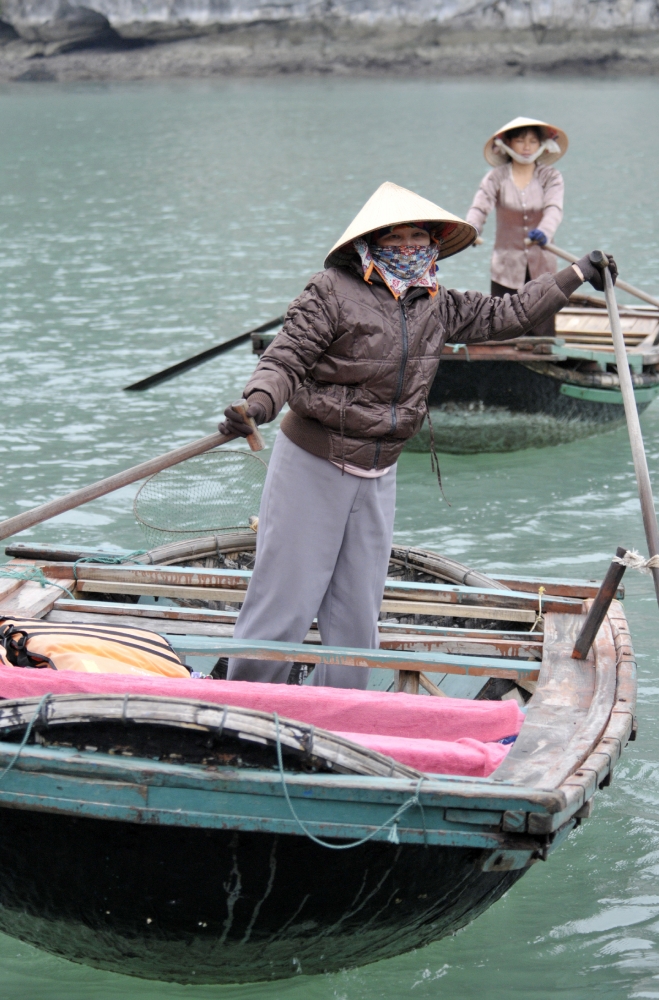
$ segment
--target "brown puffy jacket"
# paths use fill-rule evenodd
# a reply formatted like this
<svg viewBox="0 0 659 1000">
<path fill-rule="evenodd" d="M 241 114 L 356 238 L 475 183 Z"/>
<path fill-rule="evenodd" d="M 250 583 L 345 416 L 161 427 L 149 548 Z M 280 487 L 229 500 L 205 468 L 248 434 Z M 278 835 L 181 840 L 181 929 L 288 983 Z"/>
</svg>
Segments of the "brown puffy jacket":
<svg viewBox="0 0 659 1000">
<path fill-rule="evenodd" d="M 427 412 L 427 399 L 445 342 L 464 343 L 511 338 L 530 333 L 536 325 L 565 306 L 569 295 L 581 282 L 571 266 L 555 276 L 546 274 L 526 284 L 517 294 L 496 298 L 475 292 L 462 293 L 441 287 L 433 298 L 426 289 L 411 288 L 403 302 L 397 301 L 382 282 L 367 284 L 354 268 L 330 268 L 315 275 L 289 309 L 282 329 L 262 356 L 243 393 L 263 405 L 270 421 L 288 400 L 291 409 L 282 422 L 282 429 L 291 440 L 312 454 L 338 462 L 346 461 L 368 470 L 393 465 L 407 440 L 419 431 Z"/>
</svg>

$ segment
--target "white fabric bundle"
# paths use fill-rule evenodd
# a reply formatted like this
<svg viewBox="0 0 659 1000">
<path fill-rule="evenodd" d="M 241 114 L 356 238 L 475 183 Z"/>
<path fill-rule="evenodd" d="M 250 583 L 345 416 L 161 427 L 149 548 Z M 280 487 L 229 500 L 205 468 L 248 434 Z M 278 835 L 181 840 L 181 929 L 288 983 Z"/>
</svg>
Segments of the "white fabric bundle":
<svg viewBox="0 0 659 1000">
<path fill-rule="evenodd" d="M 513 160 L 518 163 L 523 164 L 535 163 L 542 154 L 546 151 L 553 154 L 561 153 L 560 145 L 553 139 L 547 139 L 542 142 L 536 152 L 527 156 L 520 155 L 503 142 L 502 138 L 495 138 L 493 145 L 497 150 L 508 155 Z"/>
</svg>

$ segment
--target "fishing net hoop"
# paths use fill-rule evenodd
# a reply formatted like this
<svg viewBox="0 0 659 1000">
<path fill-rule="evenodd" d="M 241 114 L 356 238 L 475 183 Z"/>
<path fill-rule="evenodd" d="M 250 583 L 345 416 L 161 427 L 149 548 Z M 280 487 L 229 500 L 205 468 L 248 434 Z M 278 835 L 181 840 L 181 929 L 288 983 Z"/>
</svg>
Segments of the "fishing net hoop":
<svg viewBox="0 0 659 1000">
<path fill-rule="evenodd" d="M 257 515 L 268 465 L 263 459 L 249 451 L 234 449 L 217 449 L 192 458 L 152 475 L 140 486 L 133 500 L 133 514 L 149 541 L 158 543 L 233 533 L 252 533 L 255 529 L 252 524 L 253 516 Z"/>
</svg>

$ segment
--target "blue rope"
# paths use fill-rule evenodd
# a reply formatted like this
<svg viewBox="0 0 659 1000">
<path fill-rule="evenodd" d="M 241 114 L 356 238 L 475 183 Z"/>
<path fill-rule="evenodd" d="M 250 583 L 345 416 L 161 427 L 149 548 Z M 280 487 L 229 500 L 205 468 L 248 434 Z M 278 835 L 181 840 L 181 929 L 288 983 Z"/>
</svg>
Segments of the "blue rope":
<svg viewBox="0 0 659 1000">
<path fill-rule="evenodd" d="M 73 595 L 69 589 L 46 577 L 40 567 L 32 566 L 25 570 L 13 569 L 0 569 L 0 577 L 21 580 L 27 582 L 38 582 L 41 587 L 50 586 L 55 586 L 64 592 L 73 600 Z"/>
<path fill-rule="evenodd" d="M 424 843 L 427 848 L 427 832 L 424 809 L 419 797 L 420 789 L 422 782 L 427 780 L 425 775 L 420 776 L 414 795 L 404 802 L 394 814 L 380 826 L 362 839 L 345 844 L 333 844 L 318 838 L 310 832 L 306 825 L 299 818 L 292 804 L 287 787 L 283 765 L 278 713 L 273 713 L 275 723 L 277 760 L 284 793 L 289 809 L 295 821 L 304 834 L 315 843 L 326 848 L 337 850 L 351 849 L 363 845 L 388 827 L 391 827 L 388 838 L 389 842 L 396 844 L 400 842 L 398 837 L 397 826 L 398 821 L 411 807 L 416 806 L 420 809 L 422 818 L 424 835 Z"/>
<path fill-rule="evenodd" d="M 81 557 L 74 562 L 73 567 L 73 578 L 77 583 L 77 568 L 79 564 L 86 563 L 93 563 L 107 565 L 118 565 L 131 560 L 138 556 L 147 554 L 148 550 L 137 550 L 123 555 L 111 555 L 113 554 L 103 555 L 99 554 Z"/>
<path fill-rule="evenodd" d="M 44 705 L 51 696 L 51 693 L 48 693 L 43 696 L 38 705 L 34 715 L 27 727 L 22 741 L 13 757 L 8 765 L 0 774 L 0 782 L 2 782 L 9 771 L 14 767 L 27 743 L 31 734 L 34 725 L 39 718 Z"/>
</svg>

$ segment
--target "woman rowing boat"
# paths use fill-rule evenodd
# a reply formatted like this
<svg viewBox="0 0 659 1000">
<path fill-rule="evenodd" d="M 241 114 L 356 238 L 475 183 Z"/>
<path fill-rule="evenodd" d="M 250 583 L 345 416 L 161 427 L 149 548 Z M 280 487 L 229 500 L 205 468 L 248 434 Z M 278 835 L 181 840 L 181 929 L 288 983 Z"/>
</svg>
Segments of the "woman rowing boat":
<svg viewBox="0 0 659 1000">
<path fill-rule="evenodd" d="M 249 413 L 259 424 L 271 421 L 288 401 L 290 409 L 283 420 L 272 451 L 260 509 L 255 566 L 234 632 L 236 638 L 301 643 L 315 617 L 325 646 L 378 649 L 378 619 L 392 542 L 396 486 L 396 461 L 407 440 L 418 432 L 428 412 L 428 396 L 444 344 L 511 338 L 526 334 L 559 310 L 584 279 L 601 289 L 601 273 L 585 258 L 554 276 L 546 273 L 506 298 L 446 289 L 437 282 L 437 261 L 470 247 L 476 236 L 475 227 L 411 192 L 387 182 L 376 191 L 331 250 L 324 266 L 289 308 L 282 330 L 261 358 L 244 391 Z M 229 665 L 229 679 L 286 683 L 291 664 L 233 658 Z M 360 667 L 318 666 L 312 675 L 315 685 L 364 688 L 369 672 Z M 247 436 L 253 429 L 229 406 L 220 432 Z"/>
<path fill-rule="evenodd" d="M 542 248 L 553 239 L 563 216 L 564 183 L 561 173 L 551 166 L 565 154 L 569 141 L 563 131 L 547 123 L 527 118 L 516 118 L 491 136 L 484 147 L 485 160 L 493 167 L 483 179 L 465 218 L 481 235 L 491 210 L 496 210 L 496 237 L 491 263 L 491 295 L 501 296 L 517 290 L 530 280 L 546 273 L 553 274 L 557 271 L 556 257 Z M 535 335 L 554 336 L 554 319 L 552 315 L 534 330 Z"/>
</svg>

